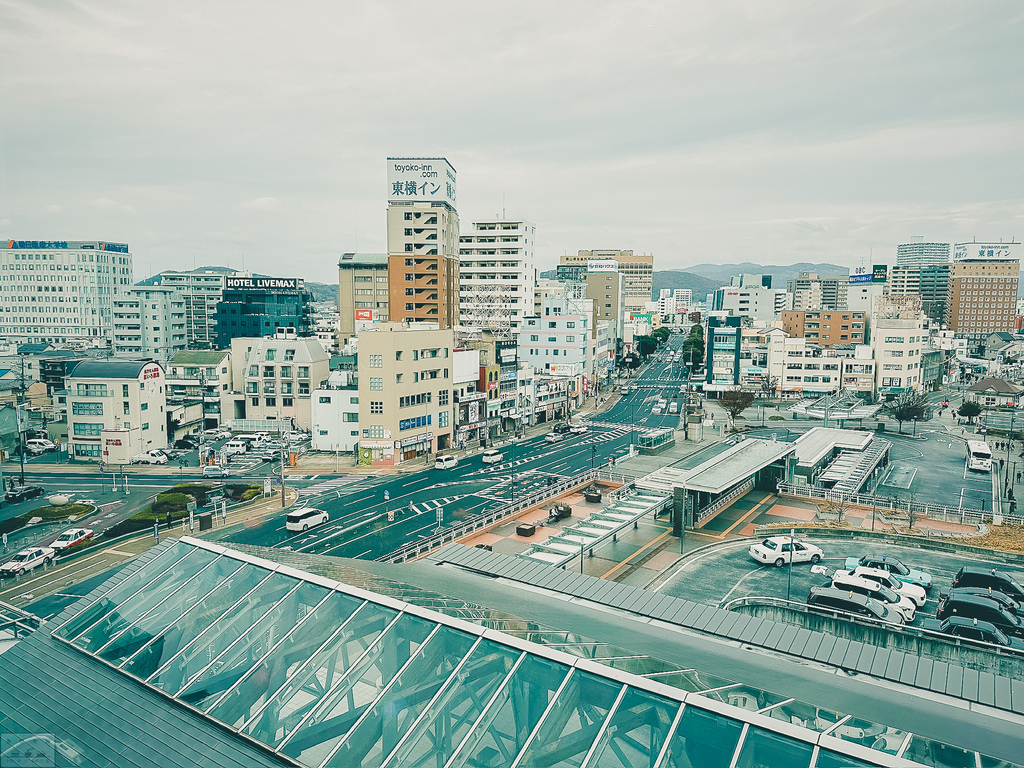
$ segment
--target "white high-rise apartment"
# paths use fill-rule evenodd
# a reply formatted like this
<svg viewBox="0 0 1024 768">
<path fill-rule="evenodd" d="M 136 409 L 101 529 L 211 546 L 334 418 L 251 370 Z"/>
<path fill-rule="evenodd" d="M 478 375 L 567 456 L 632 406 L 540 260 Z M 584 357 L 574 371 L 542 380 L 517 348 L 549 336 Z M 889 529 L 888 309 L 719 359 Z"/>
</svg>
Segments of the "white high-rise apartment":
<svg viewBox="0 0 1024 768">
<path fill-rule="evenodd" d="M 535 226 L 530 222 L 523 220 L 492 219 L 474 222 L 471 232 L 460 234 L 459 314 L 462 325 L 500 332 L 501 328 L 518 329 L 522 324 L 523 318 L 533 313 L 537 286 L 537 271 L 535 263 Z"/>
<path fill-rule="evenodd" d="M 166 271 L 159 274 L 159 285 L 176 289 L 184 302 L 186 340 L 188 348 L 211 348 L 216 346 L 217 338 L 216 311 L 217 304 L 222 300 L 224 276 L 245 276 L 245 274 L 229 268 L 217 268 L 203 267 L 190 271 Z"/>
<path fill-rule="evenodd" d="M 0 336 L 17 343 L 45 343 L 91 347 L 103 347 L 111 337 L 111 324 L 114 300 L 128 291 L 132 284 L 132 256 L 126 244 L 94 241 L 27 241 L 5 240 L 0 244 Z"/>
<path fill-rule="evenodd" d="M 921 267 L 939 264 L 946 264 L 950 262 L 950 243 L 925 242 L 922 236 L 911 237 L 911 242 L 897 245 L 897 267 Z"/>
<path fill-rule="evenodd" d="M 182 294 L 174 288 L 165 286 L 138 286 L 113 302 L 112 345 L 114 355 L 119 357 L 154 358 L 165 364 L 176 352 L 187 348 L 185 303 Z"/>
</svg>

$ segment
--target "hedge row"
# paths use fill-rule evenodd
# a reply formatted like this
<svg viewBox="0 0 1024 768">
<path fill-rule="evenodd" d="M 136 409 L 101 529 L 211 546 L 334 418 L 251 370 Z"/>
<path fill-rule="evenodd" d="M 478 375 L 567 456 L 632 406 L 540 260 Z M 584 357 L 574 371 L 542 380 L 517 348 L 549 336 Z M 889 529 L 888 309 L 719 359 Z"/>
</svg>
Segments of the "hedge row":
<svg viewBox="0 0 1024 768">
<path fill-rule="evenodd" d="M 169 491 L 158 494 L 153 504 L 108 529 L 104 534 L 107 539 L 152 528 L 155 523 L 165 524 L 177 522 L 188 517 L 187 503 L 194 499 L 198 507 L 206 506 L 214 486 L 205 484 L 180 484 L 172 487 Z M 243 484 L 224 485 L 224 496 L 233 501 L 247 501 L 262 494 L 262 486 Z"/>
<path fill-rule="evenodd" d="M 93 511 L 94 506 L 82 504 L 69 504 L 61 506 L 48 505 L 12 518 L 0 520 L 0 534 L 13 532 L 26 526 L 31 519 L 38 517 L 44 522 L 54 522 L 65 520 L 71 516 L 80 517 Z"/>
</svg>

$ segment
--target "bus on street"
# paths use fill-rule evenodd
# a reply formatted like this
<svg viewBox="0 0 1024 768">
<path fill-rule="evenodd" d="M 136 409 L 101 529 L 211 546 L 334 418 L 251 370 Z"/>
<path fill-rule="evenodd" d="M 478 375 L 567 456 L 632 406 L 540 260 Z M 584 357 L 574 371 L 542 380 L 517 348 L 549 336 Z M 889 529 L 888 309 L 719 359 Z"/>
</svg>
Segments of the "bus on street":
<svg viewBox="0 0 1024 768">
<path fill-rule="evenodd" d="M 986 442 L 982 441 L 967 441 L 966 448 L 967 455 L 966 459 L 968 469 L 974 471 L 987 472 L 991 472 L 992 468 L 992 454 L 990 449 Z"/>
</svg>

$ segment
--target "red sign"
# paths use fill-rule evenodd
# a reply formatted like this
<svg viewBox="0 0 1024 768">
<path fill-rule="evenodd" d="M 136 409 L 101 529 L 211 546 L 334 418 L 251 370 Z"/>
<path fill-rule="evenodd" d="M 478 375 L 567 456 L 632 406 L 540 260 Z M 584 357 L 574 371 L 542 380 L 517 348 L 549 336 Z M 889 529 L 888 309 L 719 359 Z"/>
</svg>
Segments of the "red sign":
<svg viewBox="0 0 1024 768">
<path fill-rule="evenodd" d="M 157 366 L 156 368 L 144 369 L 143 376 L 144 380 L 160 378 L 160 370 Z"/>
<path fill-rule="evenodd" d="M 373 311 L 369 309 L 356 309 L 355 312 L 355 321 L 373 321 Z"/>
</svg>

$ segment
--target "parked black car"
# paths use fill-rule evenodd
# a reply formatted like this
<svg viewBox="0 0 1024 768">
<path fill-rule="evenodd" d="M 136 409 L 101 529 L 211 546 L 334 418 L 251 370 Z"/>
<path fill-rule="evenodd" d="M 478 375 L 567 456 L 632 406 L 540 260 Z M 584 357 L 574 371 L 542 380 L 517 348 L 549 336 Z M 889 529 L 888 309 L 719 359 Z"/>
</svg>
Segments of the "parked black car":
<svg viewBox="0 0 1024 768">
<path fill-rule="evenodd" d="M 196 449 L 200 443 L 192 437 L 184 437 L 175 441 L 173 446 L 175 449 L 192 450 Z"/>
<path fill-rule="evenodd" d="M 992 623 L 962 616 L 952 616 L 947 619 L 940 621 L 933 619 L 927 619 L 922 622 L 921 628 L 939 632 L 964 639 L 984 642 L 1011 648 L 1015 650 L 1024 651 L 1024 641 L 1006 634 Z"/>
<path fill-rule="evenodd" d="M 995 590 L 1014 597 L 1020 601 L 1024 601 L 1024 586 L 1013 574 L 993 568 L 974 565 L 966 565 L 961 568 L 953 579 L 952 588 L 965 587 L 978 587 Z"/>
<path fill-rule="evenodd" d="M 830 612 L 838 611 L 865 618 L 875 619 L 891 624 L 901 625 L 905 623 L 903 616 L 897 608 L 880 602 L 864 595 L 831 587 L 813 587 L 810 592 L 807 602 L 808 606 L 814 609 Z"/>
<path fill-rule="evenodd" d="M 1019 617 L 1024 618 L 1024 601 L 1013 596 L 990 588 L 974 587 L 957 587 L 949 590 L 948 594 L 940 595 L 940 600 L 950 597 L 958 597 L 964 595 L 979 595 L 995 601 L 1001 605 L 1007 610 Z"/>
<path fill-rule="evenodd" d="M 552 427 L 552 431 L 556 434 L 564 434 L 569 433 L 570 429 L 570 425 L 564 422 L 556 422 Z"/>
<path fill-rule="evenodd" d="M 936 616 L 940 621 L 955 615 L 991 623 L 1008 635 L 1024 638 L 1024 620 L 1005 608 L 997 601 L 985 596 L 970 594 L 960 594 L 956 596 L 948 595 L 940 600 Z"/>
<path fill-rule="evenodd" d="M 45 491 L 42 486 L 20 486 L 7 491 L 4 496 L 5 500 L 10 503 L 17 503 L 25 500 L 42 496 Z"/>
</svg>

